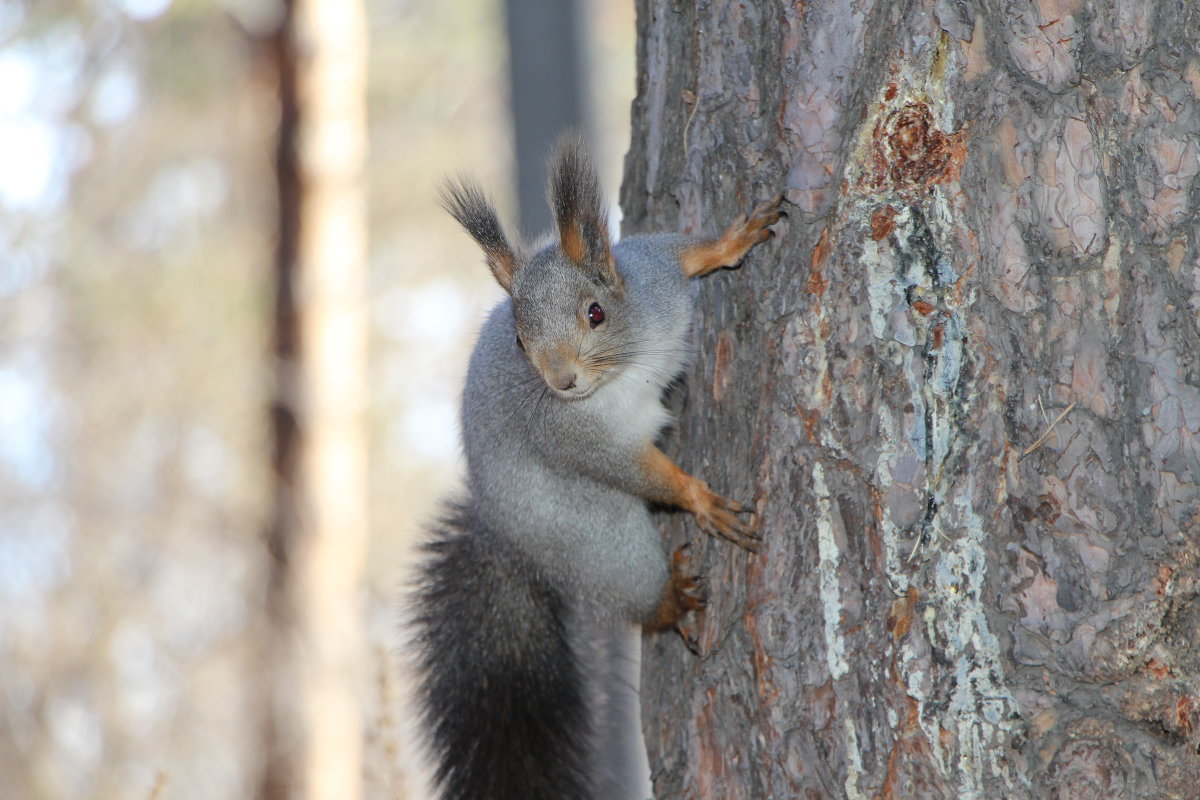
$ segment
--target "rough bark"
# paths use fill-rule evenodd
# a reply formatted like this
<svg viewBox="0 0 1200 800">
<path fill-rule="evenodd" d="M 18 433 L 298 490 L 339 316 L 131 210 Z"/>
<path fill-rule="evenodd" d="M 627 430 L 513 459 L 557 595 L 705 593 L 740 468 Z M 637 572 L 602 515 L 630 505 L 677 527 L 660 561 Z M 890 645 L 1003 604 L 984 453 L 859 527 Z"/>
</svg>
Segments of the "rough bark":
<svg viewBox="0 0 1200 800">
<path fill-rule="evenodd" d="M 362 796 L 362 717 L 359 694 L 363 676 L 362 614 L 359 605 L 366 544 L 366 452 L 362 418 L 366 375 L 364 291 L 366 266 L 366 225 L 362 170 L 366 148 L 365 73 L 366 27 L 363 6 L 356 0 L 289 0 L 280 30 L 270 41 L 278 72 L 280 115 L 276 160 L 279 224 L 274 273 L 275 303 L 271 345 L 275 385 L 270 410 L 272 444 L 273 504 L 267 532 L 270 565 L 267 592 L 268 651 L 263 690 L 269 707 L 264 727 L 264 766 L 257 794 L 265 800 L 354 798 Z"/>
<path fill-rule="evenodd" d="M 1200 187 L 1200 11 L 1194 3 L 1110 0 L 746 3 L 639 1 L 639 82 L 623 196 L 627 230 L 674 229 L 711 234 L 756 200 L 785 189 L 791 215 L 742 268 L 703 281 L 692 371 L 673 452 L 719 491 L 757 503 L 766 544 L 755 557 L 706 540 L 677 515 L 664 522 L 672 543 L 694 538 L 713 593 L 697 660 L 673 637 L 647 638 L 642 699 L 657 796 L 743 798 L 1195 798 L 1200 790 L 1198 543 L 1200 519 Z"/>
</svg>

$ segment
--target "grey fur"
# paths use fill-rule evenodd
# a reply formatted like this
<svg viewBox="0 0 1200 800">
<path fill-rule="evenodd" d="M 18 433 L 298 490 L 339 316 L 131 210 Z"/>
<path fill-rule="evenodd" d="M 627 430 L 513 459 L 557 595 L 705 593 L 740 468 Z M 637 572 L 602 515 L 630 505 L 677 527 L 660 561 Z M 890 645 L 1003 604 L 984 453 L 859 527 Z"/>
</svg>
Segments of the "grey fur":
<svg viewBox="0 0 1200 800">
<path fill-rule="evenodd" d="M 632 237 L 610 248 L 595 172 L 576 141 L 558 147 L 549 194 L 561 233 L 580 230 L 583 258 L 567 258 L 559 240 L 514 261 L 509 294 L 487 317 L 471 359 L 463 398 L 462 425 L 467 467 L 467 500 L 434 536 L 418 603 L 417 624 L 422 706 L 444 795 L 455 800 L 519 797 L 642 798 L 647 781 L 636 698 L 636 627 L 655 615 L 669 578 L 669 563 L 645 501 L 655 491 L 637 464 L 669 418 L 661 402 L 663 392 L 689 362 L 692 300 L 679 260 L 691 237 L 669 234 Z M 511 249 L 484 194 L 467 181 L 447 193 L 447 207 L 485 250 Z M 515 708 L 539 709 L 560 747 L 530 743 L 537 736 L 515 735 L 516 725 L 535 724 L 542 716 L 508 725 L 500 718 Z M 503 689 L 497 693 L 493 664 L 505 675 Z M 484 591 L 503 591 L 505 597 L 478 597 Z M 548 631 L 534 642 L 524 631 Z M 494 721 L 475 730 L 473 719 Z"/>
<path fill-rule="evenodd" d="M 590 716 L 594 723 L 588 779 L 597 799 L 625 800 L 649 798 L 653 793 L 647 754 L 642 732 L 640 702 L 640 665 L 641 629 L 637 626 L 627 625 L 608 631 L 608 637 L 597 636 L 593 688 Z"/>
<path fill-rule="evenodd" d="M 534 563 L 576 588 L 580 603 L 593 616 L 625 621 L 642 621 L 657 607 L 668 572 L 665 554 L 641 493 L 636 459 L 669 420 L 661 403 L 662 390 L 681 373 L 688 361 L 692 303 L 677 255 L 689 239 L 671 234 L 625 239 L 612 251 L 627 288 L 622 302 L 604 292 L 555 256 L 553 247 L 539 254 L 517 272 L 512 298 L 501 301 L 486 321 L 469 367 L 462 418 L 468 469 L 468 487 L 486 524 L 515 543 Z M 623 348 L 634 360 L 606 375 L 591 395 L 581 399 L 563 399 L 548 386 L 530 359 L 563 341 L 583 351 L 593 348 Z M 600 295 L 608 318 L 604 328 L 580 334 L 575 320 L 585 299 Z M 517 343 L 517 331 L 526 343 L 524 352 Z"/>
</svg>

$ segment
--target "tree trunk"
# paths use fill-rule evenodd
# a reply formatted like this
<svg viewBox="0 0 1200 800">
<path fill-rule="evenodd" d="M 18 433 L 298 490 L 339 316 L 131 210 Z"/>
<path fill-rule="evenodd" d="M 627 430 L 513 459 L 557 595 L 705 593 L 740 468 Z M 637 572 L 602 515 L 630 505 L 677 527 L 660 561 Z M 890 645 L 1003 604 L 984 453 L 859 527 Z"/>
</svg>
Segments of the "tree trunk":
<svg viewBox="0 0 1200 800">
<path fill-rule="evenodd" d="M 1200 522 L 1200 189 L 1200 10 L 1189 0 L 1154 3 L 1117 0 L 735 3 L 639 0 L 639 83 L 622 200 L 628 229 L 715 233 L 754 202 L 784 189 L 790 215 L 741 268 L 701 282 L 696 346 L 675 449 L 681 463 L 725 494 L 756 501 L 766 542 L 756 557 L 704 538 L 678 514 L 665 521 L 671 545 L 691 537 L 712 592 L 697 660 L 672 636 L 646 639 L 642 704 L 657 796 L 667 798 L 1190 798 L 1200 792 L 1198 542 Z"/>
<path fill-rule="evenodd" d="M 270 410 L 274 496 L 267 537 L 271 559 L 267 592 L 269 662 L 262 678 L 268 709 L 264 732 L 264 767 L 258 795 L 265 800 L 351 800 L 361 796 L 363 727 L 360 694 L 363 677 L 361 587 L 366 545 L 366 452 L 362 418 L 366 375 L 364 290 L 366 266 L 366 224 L 362 172 L 366 147 L 365 80 L 366 25 L 359 0 L 289 0 L 279 32 L 271 40 L 278 71 L 280 114 L 276 162 L 280 222 L 275 263 L 275 302 L 272 344 L 275 386 Z"/>
<path fill-rule="evenodd" d="M 552 228 L 553 222 L 545 197 L 546 176 L 545 157 L 564 128 L 585 128 L 587 91 L 583 3 L 579 0 L 558 0 L 548 3 L 543 0 L 505 0 L 505 14 L 509 68 L 509 102 L 513 128 L 514 172 L 520 228 L 526 235 L 537 236 Z"/>
</svg>

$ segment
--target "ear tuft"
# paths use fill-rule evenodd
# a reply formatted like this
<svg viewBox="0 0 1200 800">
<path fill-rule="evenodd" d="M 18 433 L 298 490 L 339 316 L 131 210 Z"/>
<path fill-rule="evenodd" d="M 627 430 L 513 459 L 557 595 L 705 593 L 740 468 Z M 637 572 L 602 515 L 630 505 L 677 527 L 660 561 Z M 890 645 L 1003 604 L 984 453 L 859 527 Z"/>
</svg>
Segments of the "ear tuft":
<svg viewBox="0 0 1200 800">
<path fill-rule="evenodd" d="M 471 179 L 461 177 L 456 180 L 446 182 L 441 190 L 440 204 L 463 228 L 483 250 L 489 268 L 499 284 L 507 292 L 511 293 L 512 282 L 517 268 L 517 258 L 504 232 L 494 207 L 482 189 Z"/>
<path fill-rule="evenodd" d="M 598 177 L 579 132 L 570 131 L 564 134 L 559 140 L 550 159 L 548 197 L 558 230 L 560 245 L 565 256 L 571 261 L 605 284 L 620 289 L 621 283 L 611 251 L 605 208 Z"/>
</svg>

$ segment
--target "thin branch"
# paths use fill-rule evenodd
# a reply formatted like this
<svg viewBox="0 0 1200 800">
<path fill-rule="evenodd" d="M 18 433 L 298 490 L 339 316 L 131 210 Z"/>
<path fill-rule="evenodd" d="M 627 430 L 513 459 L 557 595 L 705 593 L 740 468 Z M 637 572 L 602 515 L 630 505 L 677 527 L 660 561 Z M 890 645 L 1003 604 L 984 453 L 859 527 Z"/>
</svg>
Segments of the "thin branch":
<svg viewBox="0 0 1200 800">
<path fill-rule="evenodd" d="M 1045 431 L 1036 441 L 1023 451 L 1019 459 L 1023 459 L 1042 445 L 1052 434 L 1056 425 L 1065 418 L 1068 413 L 1076 406 L 1076 401 L 1072 401 L 1049 425 Z"/>
</svg>

